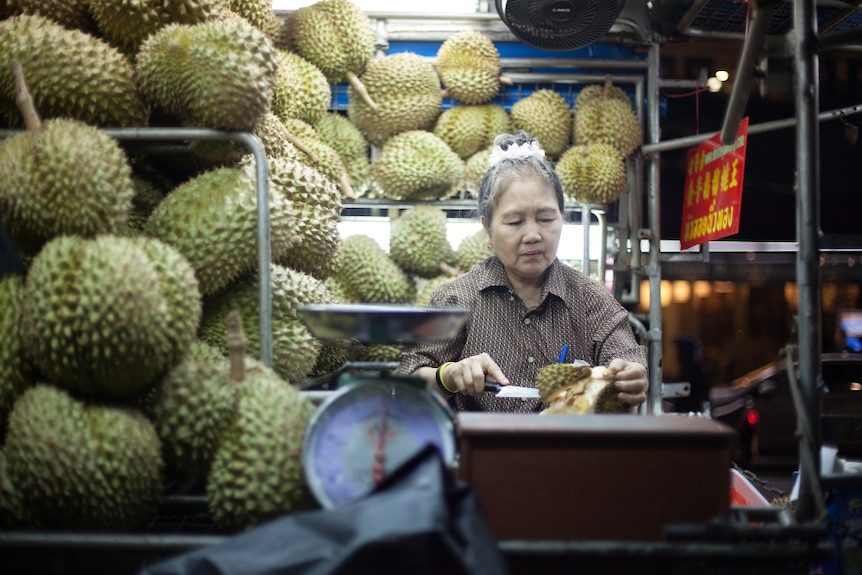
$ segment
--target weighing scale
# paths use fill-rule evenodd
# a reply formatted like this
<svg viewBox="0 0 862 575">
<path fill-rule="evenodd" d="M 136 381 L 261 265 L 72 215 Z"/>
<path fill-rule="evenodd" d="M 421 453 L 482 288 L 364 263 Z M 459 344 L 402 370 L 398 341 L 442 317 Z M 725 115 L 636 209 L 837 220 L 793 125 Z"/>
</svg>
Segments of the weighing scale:
<svg viewBox="0 0 862 575">
<path fill-rule="evenodd" d="M 429 444 L 436 446 L 448 468 L 454 466 L 457 450 L 453 412 L 442 398 L 428 389 L 423 378 L 394 374 L 384 370 L 378 373 L 351 373 L 349 361 L 345 373 L 338 378 L 338 389 L 321 404 L 308 425 L 302 453 L 304 472 L 311 491 L 322 506 L 331 509 L 361 498 L 371 492 L 385 477 Z M 318 304 L 301 307 L 300 315 L 313 334 L 321 340 L 354 339 L 366 344 L 410 344 L 426 340 L 441 340 L 453 337 L 465 322 L 468 310 L 457 308 L 431 308 L 393 304 Z"/>
</svg>

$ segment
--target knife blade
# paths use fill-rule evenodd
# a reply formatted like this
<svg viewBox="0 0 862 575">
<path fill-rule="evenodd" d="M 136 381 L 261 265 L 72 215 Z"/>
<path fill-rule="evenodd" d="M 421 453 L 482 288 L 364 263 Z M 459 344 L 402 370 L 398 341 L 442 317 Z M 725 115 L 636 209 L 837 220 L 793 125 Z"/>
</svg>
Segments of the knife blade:
<svg viewBox="0 0 862 575">
<path fill-rule="evenodd" d="M 537 388 L 533 388 L 515 385 L 503 385 L 496 382 L 486 381 L 484 385 L 484 391 L 494 393 L 496 397 L 523 398 L 540 398 L 539 391 Z"/>
</svg>

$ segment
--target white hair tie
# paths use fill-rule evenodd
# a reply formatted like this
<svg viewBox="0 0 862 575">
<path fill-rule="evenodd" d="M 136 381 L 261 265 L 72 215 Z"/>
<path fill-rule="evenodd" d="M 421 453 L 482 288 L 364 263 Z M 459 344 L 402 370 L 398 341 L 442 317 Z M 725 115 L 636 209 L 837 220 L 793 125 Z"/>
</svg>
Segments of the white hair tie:
<svg viewBox="0 0 862 575">
<path fill-rule="evenodd" d="M 490 156 L 489 161 L 489 168 L 505 160 L 524 160 L 532 157 L 542 161 L 545 156 L 545 152 L 540 146 L 537 140 L 516 145 L 509 145 L 505 150 L 500 147 L 495 147 Z"/>
</svg>

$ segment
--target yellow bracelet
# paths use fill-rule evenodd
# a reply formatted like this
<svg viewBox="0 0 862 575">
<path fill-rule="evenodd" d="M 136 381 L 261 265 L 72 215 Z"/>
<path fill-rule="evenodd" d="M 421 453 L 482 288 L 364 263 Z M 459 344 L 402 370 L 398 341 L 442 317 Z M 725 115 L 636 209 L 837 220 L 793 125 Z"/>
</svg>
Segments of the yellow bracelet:
<svg viewBox="0 0 862 575">
<path fill-rule="evenodd" d="M 457 389 L 453 390 L 449 389 L 445 384 L 443 378 L 443 370 L 450 365 L 451 365 L 455 362 L 445 362 L 437 369 L 436 374 L 436 380 L 439 387 L 446 392 L 453 395 L 457 393 Z"/>
</svg>

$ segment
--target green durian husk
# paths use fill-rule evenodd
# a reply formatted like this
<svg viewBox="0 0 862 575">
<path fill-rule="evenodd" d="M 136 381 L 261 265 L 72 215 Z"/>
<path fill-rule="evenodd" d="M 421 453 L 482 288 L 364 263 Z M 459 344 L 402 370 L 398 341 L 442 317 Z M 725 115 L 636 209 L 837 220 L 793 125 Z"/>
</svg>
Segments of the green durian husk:
<svg viewBox="0 0 862 575">
<path fill-rule="evenodd" d="M 9 420 L 9 427 L 4 447 L 7 477 L 26 512 L 25 526 L 57 530 L 92 531 L 124 531 L 142 528 L 152 517 L 160 501 L 163 489 L 163 464 L 160 442 L 151 422 L 136 409 L 79 400 L 55 386 L 42 383 L 28 390 L 16 403 Z"/>
</svg>

